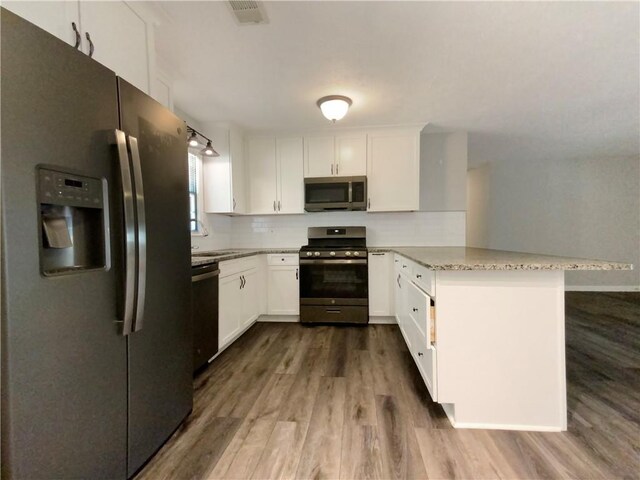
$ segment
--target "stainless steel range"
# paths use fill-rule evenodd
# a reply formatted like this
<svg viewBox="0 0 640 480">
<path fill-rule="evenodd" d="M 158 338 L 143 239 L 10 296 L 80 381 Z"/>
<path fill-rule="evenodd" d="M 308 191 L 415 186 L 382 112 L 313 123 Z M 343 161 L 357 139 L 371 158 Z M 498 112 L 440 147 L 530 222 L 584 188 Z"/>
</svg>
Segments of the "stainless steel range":
<svg viewBox="0 0 640 480">
<path fill-rule="evenodd" d="M 366 227 L 309 227 L 308 232 L 308 245 L 301 248 L 300 253 L 300 322 L 305 323 L 344 323 L 367 324 L 369 319 L 368 304 L 368 272 L 366 238 Z"/>
</svg>

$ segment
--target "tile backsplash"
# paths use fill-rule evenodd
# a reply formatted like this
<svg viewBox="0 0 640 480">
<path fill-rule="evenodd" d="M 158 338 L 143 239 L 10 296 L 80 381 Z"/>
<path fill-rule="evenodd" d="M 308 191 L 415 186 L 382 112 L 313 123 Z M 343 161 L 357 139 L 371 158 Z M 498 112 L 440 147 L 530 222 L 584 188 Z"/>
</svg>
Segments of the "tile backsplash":
<svg viewBox="0 0 640 480">
<path fill-rule="evenodd" d="M 192 243 L 199 246 L 199 250 L 211 250 L 229 248 L 247 248 L 262 247 L 266 248 L 289 247 L 299 247 L 307 243 L 307 228 L 311 226 L 367 226 L 368 246 L 465 246 L 465 212 L 408 212 L 386 213 L 346 212 L 324 212 L 293 215 L 243 216 L 233 217 L 209 214 L 204 221 L 210 233 L 209 237 L 193 237 Z"/>
</svg>

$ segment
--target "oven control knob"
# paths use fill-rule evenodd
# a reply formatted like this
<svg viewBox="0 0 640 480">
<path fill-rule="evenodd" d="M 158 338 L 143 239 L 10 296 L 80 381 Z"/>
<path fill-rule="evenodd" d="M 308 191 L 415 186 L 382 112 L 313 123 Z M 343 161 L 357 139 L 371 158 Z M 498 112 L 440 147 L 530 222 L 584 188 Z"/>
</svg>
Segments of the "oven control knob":
<svg viewBox="0 0 640 480">
<path fill-rule="evenodd" d="M 313 253 L 309 251 L 305 253 L 307 254 L 306 255 L 309 257 L 313 255 Z"/>
<path fill-rule="evenodd" d="M 333 251 L 332 251 L 328 254 L 332 257 L 336 256 L 336 253 Z"/>
<path fill-rule="evenodd" d="M 345 256 L 349 257 L 353 254 L 349 251 L 347 251 L 346 253 L 345 251 Z"/>
<path fill-rule="evenodd" d="M 355 256 L 360 256 L 360 252 L 357 251 L 352 254 Z"/>
<path fill-rule="evenodd" d="M 320 257 L 320 252 L 314 252 L 314 256 L 318 257 L 319 255 Z"/>
</svg>

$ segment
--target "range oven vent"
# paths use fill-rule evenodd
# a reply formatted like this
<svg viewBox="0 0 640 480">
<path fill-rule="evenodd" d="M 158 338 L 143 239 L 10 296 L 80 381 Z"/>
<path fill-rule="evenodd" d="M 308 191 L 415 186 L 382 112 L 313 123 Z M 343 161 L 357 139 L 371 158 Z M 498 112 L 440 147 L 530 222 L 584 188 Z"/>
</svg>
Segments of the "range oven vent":
<svg viewBox="0 0 640 480">
<path fill-rule="evenodd" d="M 267 19 L 263 3 L 258 1 L 248 0 L 229 0 L 228 3 L 238 23 L 243 25 L 246 24 L 258 24 L 267 23 Z"/>
</svg>

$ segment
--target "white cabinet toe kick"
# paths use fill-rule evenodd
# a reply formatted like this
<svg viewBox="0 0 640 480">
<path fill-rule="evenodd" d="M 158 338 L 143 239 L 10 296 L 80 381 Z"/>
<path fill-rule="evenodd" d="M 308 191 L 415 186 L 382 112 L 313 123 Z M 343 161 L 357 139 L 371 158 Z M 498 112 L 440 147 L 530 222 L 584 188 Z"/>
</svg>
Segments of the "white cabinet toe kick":
<svg viewBox="0 0 640 480">
<path fill-rule="evenodd" d="M 397 254 L 394 258 L 394 280 L 396 319 L 412 356 L 433 400 L 441 403 L 453 426 L 457 428 L 473 428 L 542 431 L 562 431 L 567 429 L 564 321 L 564 272 L 560 270 L 524 270 L 490 271 L 485 270 L 431 271 Z"/>
</svg>

